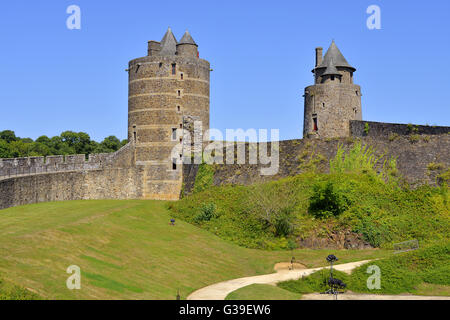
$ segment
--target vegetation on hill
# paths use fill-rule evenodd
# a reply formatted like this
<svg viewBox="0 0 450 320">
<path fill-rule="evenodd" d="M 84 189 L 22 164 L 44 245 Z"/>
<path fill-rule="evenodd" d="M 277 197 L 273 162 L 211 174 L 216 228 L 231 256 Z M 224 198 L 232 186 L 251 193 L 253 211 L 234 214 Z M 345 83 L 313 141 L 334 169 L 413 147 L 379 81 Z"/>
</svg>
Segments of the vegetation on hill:
<svg viewBox="0 0 450 320">
<path fill-rule="evenodd" d="M 289 261 L 293 254 L 298 261 L 310 267 L 324 266 L 328 250 L 295 250 L 291 252 L 246 249 L 222 240 L 208 232 L 178 219 L 173 227 L 169 221 L 172 217 L 166 207 L 168 202 L 141 200 L 86 200 L 34 204 L 0 210 L 0 272 L 2 278 L 20 286 L 31 289 L 45 299 L 175 299 L 178 289 L 183 300 L 196 289 L 225 280 L 273 272 L 274 263 Z M 378 258 L 390 254 L 382 250 L 369 250 L 355 251 L 343 250 L 335 253 L 345 262 Z M 66 288 L 66 281 L 69 276 L 65 271 L 71 264 L 81 267 L 81 290 L 70 290 Z"/>
<path fill-rule="evenodd" d="M 347 284 L 346 290 L 350 290 L 354 292 L 377 294 L 401 294 L 406 293 L 415 294 L 450 295 L 450 266 L 448 262 L 450 261 L 450 242 L 446 241 L 439 244 L 432 245 L 417 250 L 394 255 L 388 258 L 375 261 L 357 268 L 350 275 L 336 271 L 332 275 Z M 329 277 L 329 270 L 321 270 L 309 276 L 302 279 L 282 282 L 277 285 L 281 288 L 296 293 L 303 293 L 324 292 L 327 287 L 327 280 Z M 380 269 L 380 289 L 369 289 L 367 286 L 367 279 L 374 273 L 367 273 L 368 266 L 377 265 Z"/>
<path fill-rule="evenodd" d="M 30 138 L 21 138 L 16 136 L 14 131 L 8 130 L 0 131 L 0 158 L 10 158 L 34 156 L 62 155 L 77 154 L 107 153 L 116 151 L 126 144 L 127 140 L 120 141 L 117 137 L 113 136 L 106 137 L 103 141 L 99 143 L 90 139 L 90 137 L 87 133 L 81 132 L 66 131 L 61 133 L 61 135 L 50 138 L 46 136 L 41 136 L 34 141 Z"/>
<path fill-rule="evenodd" d="M 352 232 L 362 235 L 365 240 L 375 247 L 391 248 L 392 243 L 413 239 L 417 239 L 422 243 L 437 241 L 446 238 L 450 225 L 448 187 L 444 179 L 441 187 L 422 186 L 413 190 L 403 182 L 397 171 L 395 158 L 383 161 L 370 149 L 356 142 L 352 149 L 346 152 L 340 147 L 335 158 L 330 161 L 330 174 L 317 173 L 313 165 L 308 171 L 299 175 L 271 182 L 248 186 L 234 185 L 210 186 L 212 170 L 206 170 L 206 163 L 201 166 L 200 186 L 194 189 L 195 193 L 170 205 L 173 215 L 208 230 L 224 239 L 249 248 L 278 249 L 292 249 L 298 247 L 300 241 L 314 237 L 329 238 L 341 232 Z M 209 188 L 204 188 L 205 180 Z"/>
</svg>

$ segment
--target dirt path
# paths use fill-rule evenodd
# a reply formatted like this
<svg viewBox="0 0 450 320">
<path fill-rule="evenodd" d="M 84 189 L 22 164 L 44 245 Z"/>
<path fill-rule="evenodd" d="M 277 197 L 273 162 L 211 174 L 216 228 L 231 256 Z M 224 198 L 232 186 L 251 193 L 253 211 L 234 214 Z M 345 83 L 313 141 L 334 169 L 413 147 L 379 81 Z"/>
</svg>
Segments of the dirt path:
<svg viewBox="0 0 450 320">
<path fill-rule="evenodd" d="M 328 267 L 319 267 L 319 268 L 296 270 L 283 270 L 276 273 L 250 277 L 239 278 L 218 283 L 205 287 L 194 292 L 187 297 L 188 300 L 224 300 L 229 293 L 246 286 L 253 284 L 265 284 L 274 285 L 279 282 L 290 280 L 297 280 L 303 276 L 307 276 L 318 270 L 330 268 Z M 353 269 L 371 261 L 369 260 L 336 265 L 332 268 L 350 274 Z"/>
</svg>

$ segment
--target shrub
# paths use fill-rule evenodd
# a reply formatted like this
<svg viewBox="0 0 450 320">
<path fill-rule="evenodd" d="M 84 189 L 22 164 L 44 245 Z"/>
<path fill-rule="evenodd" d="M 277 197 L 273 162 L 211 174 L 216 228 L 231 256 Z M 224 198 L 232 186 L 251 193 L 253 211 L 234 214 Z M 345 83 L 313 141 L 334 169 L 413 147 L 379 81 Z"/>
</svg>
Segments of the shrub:
<svg viewBox="0 0 450 320">
<path fill-rule="evenodd" d="M 396 140 L 399 136 L 397 133 L 393 133 L 391 134 L 390 134 L 388 138 L 391 142 Z"/>
<path fill-rule="evenodd" d="M 420 139 L 420 135 L 416 134 L 413 134 L 409 136 L 409 140 L 411 143 L 415 143 L 419 141 Z"/>
<path fill-rule="evenodd" d="M 200 210 L 200 212 L 194 219 L 196 222 L 209 221 L 214 218 L 216 217 L 216 205 L 213 203 L 208 203 L 210 204 L 203 205 Z"/>
<path fill-rule="evenodd" d="M 370 127 L 369 129 L 369 125 L 366 121 L 364 128 L 364 135 L 366 135 L 366 137 L 369 133 Z"/>
<path fill-rule="evenodd" d="M 347 209 L 349 205 L 349 201 L 343 193 L 335 187 L 332 181 L 327 181 L 325 182 L 320 182 L 313 186 L 313 194 L 310 200 L 309 211 L 316 217 L 321 218 L 325 218 L 333 216 L 338 216 Z"/>
</svg>

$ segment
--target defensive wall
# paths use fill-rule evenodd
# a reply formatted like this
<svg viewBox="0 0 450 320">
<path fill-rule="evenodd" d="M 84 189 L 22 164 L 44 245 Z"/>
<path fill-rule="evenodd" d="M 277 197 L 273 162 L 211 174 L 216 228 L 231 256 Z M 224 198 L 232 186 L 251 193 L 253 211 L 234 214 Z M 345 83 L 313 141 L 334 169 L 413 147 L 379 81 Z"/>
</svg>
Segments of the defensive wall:
<svg viewBox="0 0 450 320">
<path fill-rule="evenodd" d="M 362 134 L 360 136 L 341 138 L 288 140 L 279 142 L 279 169 L 276 175 L 264 176 L 260 174 L 261 167 L 266 167 L 270 165 L 254 165 L 248 164 L 248 151 L 250 147 L 257 148 L 256 144 L 246 143 L 246 164 L 213 164 L 214 174 L 214 185 L 235 184 L 246 185 L 274 180 L 299 174 L 315 166 L 318 172 L 329 172 L 329 160 L 335 157 L 339 145 L 348 150 L 358 141 L 372 148 L 378 156 L 382 156 L 379 162 L 381 167 L 385 159 L 395 158 L 399 175 L 413 187 L 423 184 L 435 185 L 439 183 L 438 176 L 450 168 L 450 137 L 445 128 L 431 128 L 435 134 L 384 134 L 376 135 L 376 127 L 370 122 L 369 136 Z M 199 165 L 185 164 L 183 170 L 183 188 L 185 195 L 192 192 Z M 392 128 L 402 131 L 407 125 Z M 362 120 L 357 126 L 366 126 Z M 271 150 L 270 144 L 266 149 Z"/>
<path fill-rule="evenodd" d="M 352 121 L 350 127 L 354 136 L 343 138 L 309 139 L 279 141 L 279 171 L 274 175 L 261 176 L 260 169 L 270 165 L 248 164 L 248 148 L 258 148 L 257 144 L 246 143 L 246 164 L 214 164 L 214 185 L 233 184 L 241 184 L 245 185 L 278 179 L 302 173 L 313 165 L 321 172 L 329 172 L 329 160 L 335 157 L 338 145 L 348 149 L 358 140 L 374 149 L 376 154 L 383 157 L 380 163 L 389 158 L 396 158 L 397 166 L 400 175 L 413 186 L 424 184 L 436 184 L 438 176 L 450 168 L 450 131 L 448 127 L 437 127 L 402 125 L 360 121 Z M 146 177 L 146 166 L 135 159 L 135 145 L 131 142 L 115 153 L 90 155 L 86 160 L 84 155 L 65 156 L 35 157 L 0 160 L 0 209 L 32 203 L 52 201 L 90 199 L 145 199 Z M 183 168 L 183 186 L 173 192 L 189 194 L 193 188 L 199 165 L 185 164 Z M 269 142 L 267 149 L 272 149 Z"/>
</svg>

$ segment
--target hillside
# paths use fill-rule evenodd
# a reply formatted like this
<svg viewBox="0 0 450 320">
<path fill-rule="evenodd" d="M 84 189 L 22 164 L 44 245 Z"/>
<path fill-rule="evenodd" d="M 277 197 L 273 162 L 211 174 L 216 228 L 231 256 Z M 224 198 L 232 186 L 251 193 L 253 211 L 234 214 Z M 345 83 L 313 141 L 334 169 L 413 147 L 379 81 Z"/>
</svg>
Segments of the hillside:
<svg viewBox="0 0 450 320">
<path fill-rule="evenodd" d="M 273 272 L 275 262 L 289 261 L 293 254 L 299 262 L 311 267 L 324 265 L 328 250 L 263 251 L 243 248 L 222 240 L 209 232 L 180 220 L 173 227 L 169 223 L 171 216 L 166 208 L 167 202 L 137 200 L 104 200 L 100 201 L 73 201 L 36 204 L 0 210 L 0 278 L 24 288 L 28 288 L 44 299 L 175 299 L 178 289 L 183 299 L 193 291 L 210 284 L 229 279 Z M 389 254 L 382 250 L 371 250 L 351 251 L 342 250 L 337 253 L 343 262 L 381 257 Z M 66 289 L 67 269 L 71 265 L 78 265 L 81 269 L 81 290 L 70 290 Z"/>
<path fill-rule="evenodd" d="M 441 186 L 423 185 L 412 189 L 399 174 L 395 158 L 382 159 L 369 147 L 356 143 L 349 151 L 339 147 L 336 155 L 330 162 L 330 173 L 323 173 L 317 170 L 314 159 L 306 163 L 304 172 L 295 176 L 248 186 L 240 185 L 212 186 L 214 166 L 203 164 L 199 168 L 193 189 L 194 194 L 170 205 L 174 215 L 212 232 L 222 238 L 250 248 L 271 249 L 292 249 L 300 247 L 315 248 L 358 248 L 377 247 L 392 248 L 392 243 L 415 239 L 422 243 L 430 243 L 445 239 L 450 228 L 450 203 L 448 199 L 447 175 L 441 175 L 442 182 Z"/>
</svg>

